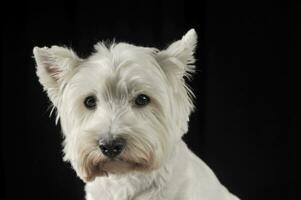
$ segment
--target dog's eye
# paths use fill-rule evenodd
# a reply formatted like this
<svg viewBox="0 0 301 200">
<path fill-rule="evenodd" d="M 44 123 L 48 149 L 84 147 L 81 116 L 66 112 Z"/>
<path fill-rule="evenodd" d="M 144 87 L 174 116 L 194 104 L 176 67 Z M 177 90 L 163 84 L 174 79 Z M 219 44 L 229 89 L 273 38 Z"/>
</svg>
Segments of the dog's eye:
<svg viewBox="0 0 301 200">
<path fill-rule="evenodd" d="M 95 96 L 89 96 L 85 98 L 84 103 L 85 107 L 89 109 L 94 109 L 96 107 L 97 101 Z"/>
<path fill-rule="evenodd" d="M 143 94 L 139 94 L 136 98 L 135 100 L 135 104 L 138 106 L 144 106 L 150 103 L 150 99 L 147 95 Z"/>
</svg>

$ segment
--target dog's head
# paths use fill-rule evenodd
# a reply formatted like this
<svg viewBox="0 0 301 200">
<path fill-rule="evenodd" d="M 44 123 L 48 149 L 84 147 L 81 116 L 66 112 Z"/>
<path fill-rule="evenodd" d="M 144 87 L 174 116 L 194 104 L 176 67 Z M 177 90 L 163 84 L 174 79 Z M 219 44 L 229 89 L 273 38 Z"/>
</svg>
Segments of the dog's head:
<svg viewBox="0 0 301 200">
<path fill-rule="evenodd" d="M 34 55 L 37 65 L 37 74 L 40 81 L 57 111 L 65 138 L 64 145 L 65 160 L 69 160 L 79 176 L 85 181 L 90 181 L 98 176 L 129 173 L 135 171 L 142 171 L 146 172 L 158 169 L 171 155 L 177 142 L 186 131 L 189 115 L 193 108 L 192 93 L 185 83 L 184 77 L 189 77 L 194 70 L 194 52 L 197 41 L 196 32 L 192 29 L 179 40 L 171 44 L 167 49 L 160 51 L 154 48 L 146 48 L 123 43 L 112 44 L 108 47 L 101 43 L 95 44 L 95 52 L 86 59 L 81 59 L 70 49 L 54 46 L 50 48 L 34 48 Z"/>
</svg>

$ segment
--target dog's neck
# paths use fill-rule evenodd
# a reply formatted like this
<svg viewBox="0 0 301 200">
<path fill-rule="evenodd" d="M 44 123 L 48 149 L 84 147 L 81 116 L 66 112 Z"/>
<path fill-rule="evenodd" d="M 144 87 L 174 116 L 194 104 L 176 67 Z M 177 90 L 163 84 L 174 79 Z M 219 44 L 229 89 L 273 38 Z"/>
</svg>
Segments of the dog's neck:
<svg viewBox="0 0 301 200">
<path fill-rule="evenodd" d="M 163 166 L 162 165 L 159 169 L 149 173 L 133 173 L 125 176 L 109 175 L 109 177 L 100 177 L 95 180 L 96 183 L 91 187 L 96 187 L 95 185 L 98 185 L 98 187 L 102 187 L 103 191 L 107 192 L 108 199 L 129 200 L 139 200 L 148 199 L 151 197 L 155 199 L 165 199 L 164 196 L 165 196 L 171 181 L 172 174 L 176 173 L 175 171 L 176 166 L 175 162 L 179 162 L 177 155 L 183 148 L 184 142 L 182 141 L 176 145 L 175 150 Z"/>
</svg>

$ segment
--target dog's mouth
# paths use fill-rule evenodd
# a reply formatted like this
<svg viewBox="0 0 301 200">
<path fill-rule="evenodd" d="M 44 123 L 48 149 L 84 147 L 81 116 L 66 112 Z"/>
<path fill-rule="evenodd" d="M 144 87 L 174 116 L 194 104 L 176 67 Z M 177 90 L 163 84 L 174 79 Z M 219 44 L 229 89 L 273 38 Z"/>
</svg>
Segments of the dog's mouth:
<svg viewBox="0 0 301 200">
<path fill-rule="evenodd" d="M 133 148 L 125 148 L 119 155 L 112 157 L 106 155 L 97 148 L 87 148 L 82 150 L 80 156 L 79 163 L 79 167 L 76 167 L 78 174 L 84 181 L 89 182 L 93 181 L 96 177 L 105 176 L 115 175 L 119 175 L 138 172 L 147 172 L 152 171 L 160 166 L 160 163 L 156 162 L 155 156 L 151 150 L 146 150 L 136 145 L 131 145 L 127 145 Z"/>
<path fill-rule="evenodd" d="M 115 174 L 121 175 L 124 174 L 131 172 L 148 171 L 152 170 L 150 166 L 147 163 L 141 162 L 140 163 L 132 161 L 119 158 L 115 158 L 117 159 L 106 159 L 106 160 L 95 163 L 91 166 L 86 166 L 88 167 L 86 175 L 83 179 L 87 182 L 91 182 L 97 177 L 114 175 Z"/>
<path fill-rule="evenodd" d="M 104 170 L 110 173 L 115 174 L 121 174 L 126 173 L 130 171 L 135 171 L 146 170 L 148 167 L 146 163 L 139 163 L 127 160 L 121 159 L 112 159 L 102 163 L 100 167 Z"/>
</svg>

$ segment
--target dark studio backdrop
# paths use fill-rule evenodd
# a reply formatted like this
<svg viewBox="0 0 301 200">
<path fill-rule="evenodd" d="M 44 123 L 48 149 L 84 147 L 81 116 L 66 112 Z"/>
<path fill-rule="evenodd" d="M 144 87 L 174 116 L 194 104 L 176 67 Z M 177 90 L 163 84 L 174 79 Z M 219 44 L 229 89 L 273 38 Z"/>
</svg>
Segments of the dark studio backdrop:
<svg viewBox="0 0 301 200">
<path fill-rule="evenodd" d="M 299 88 L 297 82 L 297 55 L 295 51 L 298 23 L 294 21 L 298 8 L 293 2 L 263 1 L 222 1 L 214 0 L 192 1 L 185 0 L 177 1 L 99 1 L 94 3 L 86 1 L 58 1 L 28 1 L 24 4 L 13 2 L 1 7 L 1 172 L 1 190 L 0 199 L 9 200 L 25 199 L 62 200 L 70 199 L 77 200 L 84 199 L 83 183 L 77 178 L 70 165 L 62 162 L 60 127 L 54 124 L 54 117 L 49 118 L 49 102 L 36 78 L 34 62 L 32 58 L 32 47 L 37 46 L 64 45 L 72 47 L 82 57 L 88 56 L 97 41 L 116 38 L 117 41 L 125 41 L 139 45 L 163 48 L 183 35 L 188 30 L 194 26 L 199 36 L 199 40 L 196 55 L 198 72 L 190 84 L 196 95 L 196 110 L 191 117 L 189 133 L 184 137 L 191 149 L 211 167 L 223 183 L 243 200 L 296 199 L 296 194 L 298 146 L 297 136 L 300 131 L 298 120 L 300 116 L 297 99 Z"/>
</svg>

